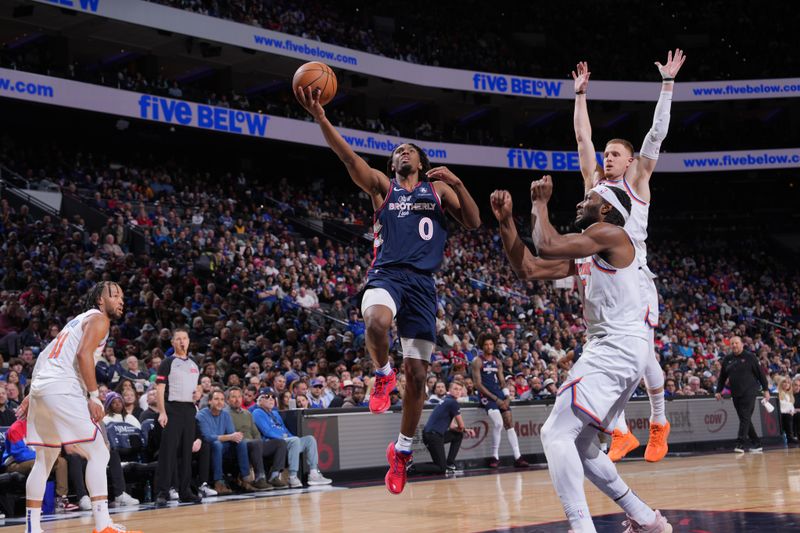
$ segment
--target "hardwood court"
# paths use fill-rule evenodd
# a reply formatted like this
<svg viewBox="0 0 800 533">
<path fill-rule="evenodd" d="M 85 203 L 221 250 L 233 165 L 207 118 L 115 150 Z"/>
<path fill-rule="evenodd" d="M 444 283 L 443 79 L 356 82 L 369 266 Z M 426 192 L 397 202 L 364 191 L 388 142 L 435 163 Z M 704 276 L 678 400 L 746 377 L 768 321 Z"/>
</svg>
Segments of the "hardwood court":
<svg viewBox="0 0 800 533">
<path fill-rule="evenodd" d="M 145 532 L 193 531 L 197 532 L 258 531 L 329 533 L 373 529 L 383 532 L 474 532 L 528 526 L 526 531 L 567 531 L 560 523 L 533 529 L 534 524 L 564 521 L 562 509 L 551 485 L 547 470 L 530 470 L 478 476 L 411 482 L 401 496 L 392 496 L 381 486 L 299 493 L 253 499 L 140 511 L 113 516 L 114 520 Z M 619 470 L 634 490 L 657 509 L 687 510 L 683 516 L 696 516 L 691 511 L 716 511 L 710 517 L 730 516 L 739 527 L 703 527 L 687 518 L 674 531 L 738 531 L 742 522 L 743 512 L 782 513 L 800 513 L 800 448 L 772 450 L 763 454 L 736 455 L 732 453 L 690 457 L 669 457 L 655 465 L 640 461 L 622 462 Z M 85 533 L 92 530 L 93 525 L 87 513 L 85 517 L 44 524 L 45 531 Z M 587 485 L 587 495 L 594 516 L 620 512 L 616 506 L 592 486 Z M 765 514 L 767 521 L 751 531 L 779 531 L 800 530 L 799 522 L 780 522 L 780 515 Z M 611 527 L 597 527 L 601 531 L 623 531 L 616 516 Z M 8 532 L 24 531 L 22 526 L 2 529 Z M 779 521 L 770 522 L 772 515 Z"/>
</svg>

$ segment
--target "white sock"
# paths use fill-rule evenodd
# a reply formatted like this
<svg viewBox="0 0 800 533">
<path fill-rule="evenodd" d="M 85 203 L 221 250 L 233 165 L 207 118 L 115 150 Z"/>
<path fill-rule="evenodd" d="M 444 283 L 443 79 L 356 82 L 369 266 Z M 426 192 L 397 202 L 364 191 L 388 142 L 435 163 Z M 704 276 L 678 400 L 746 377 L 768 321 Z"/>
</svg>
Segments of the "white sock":
<svg viewBox="0 0 800 533">
<path fill-rule="evenodd" d="M 408 437 L 400 433 L 396 442 L 395 448 L 398 452 L 411 453 L 411 448 L 413 441 L 413 437 Z"/>
<path fill-rule="evenodd" d="M 615 428 L 622 432 L 624 434 L 628 433 L 629 429 L 625 419 L 625 413 L 626 412 L 622 411 L 619 416 L 617 420 Z"/>
<path fill-rule="evenodd" d="M 639 524 L 644 526 L 652 524 L 655 520 L 655 512 L 635 494 L 632 490 L 628 489 L 626 493 L 615 501 L 626 513 L 630 517 Z"/>
<path fill-rule="evenodd" d="M 659 394 L 649 394 L 649 399 L 651 407 L 651 413 L 650 422 L 662 425 L 666 424 L 667 420 L 665 414 L 665 402 L 663 389 Z"/>
<path fill-rule="evenodd" d="M 42 511 L 41 507 L 26 507 L 26 526 L 25 533 L 42 533 L 41 524 L 41 517 Z"/>
<path fill-rule="evenodd" d="M 564 510 L 573 531 L 577 533 L 592 533 L 596 532 L 589 510 L 588 505 L 585 500 L 575 504 L 564 504 Z"/>
<path fill-rule="evenodd" d="M 514 428 L 513 427 L 507 430 L 507 436 L 510 444 L 512 448 L 515 460 L 521 457 L 519 446 L 518 438 Z"/>
<path fill-rule="evenodd" d="M 392 371 L 391 365 L 387 360 L 387 363 L 383 366 L 375 371 L 376 374 L 380 376 L 386 376 L 390 375 Z"/>
<path fill-rule="evenodd" d="M 108 502 L 107 498 L 102 500 L 92 501 L 92 509 L 95 522 L 95 528 L 97 531 L 101 531 L 107 527 L 112 523 L 108 510 Z"/>
</svg>

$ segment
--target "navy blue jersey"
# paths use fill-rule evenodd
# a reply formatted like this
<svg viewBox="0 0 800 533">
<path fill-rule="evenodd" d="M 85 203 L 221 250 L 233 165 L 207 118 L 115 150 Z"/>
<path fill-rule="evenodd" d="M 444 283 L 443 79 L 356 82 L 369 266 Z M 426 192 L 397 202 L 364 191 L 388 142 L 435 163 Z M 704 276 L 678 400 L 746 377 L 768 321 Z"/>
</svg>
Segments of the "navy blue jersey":
<svg viewBox="0 0 800 533">
<path fill-rule="evenodd" d="M 438 271 L 442 262 L 445 244 L 448 237 L 444 212 L 439 198 L 430 182 L 421 182 L 410 192 L 403 188 L 393 178 L 383 205 L 375 212 L 373 228 L 374 236 L 374 253 L 373 268 L 395 266 L 406 267 L 420 272 L 431 273 Z"/>
<path fill-rule="evenodd" d="M 505 397 L 500 386 L 500 381 L 498 375 L 502 369 L 498 363 L 497 357 L 493 357 L 488 360 L 481 357 L 482 368 L 481 369 L 481 382 L 492 394 L 502 399 Z"/>
</svg>

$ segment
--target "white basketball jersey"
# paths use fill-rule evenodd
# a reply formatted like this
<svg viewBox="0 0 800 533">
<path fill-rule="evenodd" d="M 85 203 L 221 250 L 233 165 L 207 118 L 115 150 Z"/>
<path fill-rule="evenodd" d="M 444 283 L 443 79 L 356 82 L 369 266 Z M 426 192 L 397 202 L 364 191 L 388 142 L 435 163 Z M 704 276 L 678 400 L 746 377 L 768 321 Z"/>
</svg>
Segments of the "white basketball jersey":
<svg viewBox="0 0 800 533">
<path fill-rule="evenodd" d="M 608 335 L 628 335 L 646 339 L 650 336 L 646 324 L 643 319 L 647 306 L 642 290 L 642 274 L 639 263 L 635 258 L 628 267 L 620 268 L 613 267 L 597 255 L 576 260 L 576 271 L 579 278 L 583 297 L 584 318 L 587 326 L 587 333 L 590 338 Z"/>
<path fill-rule="evenodd" d="M 630 215 L 624 227 L 630 236 L 636 250 L 636 257 L 642 272 L 641 288 L 647 300 L 645 320 L 650 327 L 656 327 L 659 319 L 658 299 L 657 290 L 653 281 L 657 276 L 647 267 L 647 248 L 646 244 L 649 213 L 650 204 L 637 197 L 625 178 L 618 180 L 603 180 L 599 182 L 624 189 L 631 201 L 631 210 Z"/>
<path fill-rule="evenodd" d="M 79 370 L 77 356 L 77 350 L 83 337 L 85 321 L 92 316 L 101 312 L 97 309 L 91 309 L 79 315 L 70 321 L 39 355 L 33 373 L 31 388 L 31 394 L 35 395 L 66 394 L 78 394 L 86 396 L 86 388 Z M 108 332 L 95 351 L 95 361 L 101 355 L 108 337 Z"/>
</svg>

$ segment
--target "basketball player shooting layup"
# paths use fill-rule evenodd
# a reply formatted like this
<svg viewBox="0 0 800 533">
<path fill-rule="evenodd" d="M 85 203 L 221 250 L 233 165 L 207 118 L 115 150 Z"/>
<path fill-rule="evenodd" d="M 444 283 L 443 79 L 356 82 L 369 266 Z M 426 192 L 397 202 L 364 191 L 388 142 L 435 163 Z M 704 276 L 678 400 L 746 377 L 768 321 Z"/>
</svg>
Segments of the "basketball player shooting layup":
<svg viewBox="0 0 800 533">
<path fill-rule="evenodd" d="M 108 337 L 110 321 L 123 315 L 123 292 L 117 283 L 103 281 L 95 285 L 87 294 L 87 311 L 73 318 L 39 355 L 34 368 L 30 394 L 23 400 L 18 413 L 28 417 L 28 444 L 37 447 L 35 461 L 26 483 L 26 533 L 42 533 L 40 522 L 42 502 L 49 473 L 64 446 L 72 453 L 77 453 L 87 458 L 86 475 L 86 486 L 90 495 L 95 523 L 95 533 L 118 533 L 126 531 L 124 527 L 112 523 L 108 510 L 106 470 L 109 458 L 109 452 L 96 424 L 102 420 L 104 413 L 95 376 L 95 353 L 102 352 Z"/>
<path fill-rule="evenodd" d="M 353 181 L 371 197 L 374 210 L 374 259 L 369 271 L 361 308 L 366 328 L 366 344 L 376 368 L 375 385 L 368 405 L 373 413 L 385 412 L 390 405 L 389 395 L 396 383 L 396 375 L 389 362 L 389 331 L 395 318 L 404 356 L 403 368 L 407 381 L 402 413 L 401 430 L 396 442 L 389 444 L 386 453 L 390 468 L 385 478 L 387 489 L 394 494 L 402 492 L 406 482 L 406 468 L 411 458 L 411 446 L 425 399 L 425 380 L 435 342 L 436 290 L 432 275 L 440 268 L 447 236 L 445 211 L 467 228 L 476 229 L 481 223 L 478 207 L 460 179 L 444 166 L 431 169 L 426 153 L 412 143 L 401 144 L 392 151 L 386 174 L 371 167 L 354 152 L 326 117 L 319 100 L 319 91 L 298 88 L 295 93 L 298 100 L 318 123 L 327 143 L 344 164 Z"/>
<path fill-rule="evenodd" d="M 631 200 L 620 188 L 598 185 L 588 191 L 577 207 L 576 225 L 584 231 L 579 234 L 559 235 L 549 221 L 547 204 L 552 194 L 552 179 L 546 176 L 531 185 L 533 241 L 540 257 L 535 257 L 519 238 L 512 216 L 512 196 L 506 191 L 495 191 L 491 197 L 492 210 L 499 222 L 504 248 L 514 271 L 521 279 L 559 279 L 574 275 L 579 276 L 588 336 L 583 355 L 570 371 L 567 382 L 559 389 L 553 409 L 541 431 L 541 438 L 552 481 L 573 530 L 582 533 L 595 531 L 584 492 L 584 474 L 603 492 L 623 508 L 627 515 L 627 532 L 648 533 L 668 533 L 673 530 L 664 517 L 639 499 L 620 477 L 613 463 L 597 446 L 596 431 L 608 432 L 605 428 L 615 420 L 642 378 L 647 364 L 649 335 L 643 316 L 646 309 L 646 296 L 642 290 L 642 274 L 631 237 L 624 227 L 630 216 Z"/>
<path fill-rule="evenodd" d="M 639 158 L 634 158 L 632 143 L 623 139 L 611 139 L 606 145 L 604 152 L 604 167 L 597 165 L 586 101 L 590 75 L 587 62 L 579 63 L 573 74 L 576 95 L 574 115 L 574 125 L 579 155 L 580 166 L 586 192 L 599 183 L 622 187 L 631 199 L 632 205 L 631 215 L 625 227 L 632 237 L 637 253 L 637 260 L 646 276 L 642 278 L 644 292 L 647 298 L 647 309 L 642 318 L 649 327 L 648 363 L 644 376 L 651 407 L 650 434 L 644 458 L 650 462 L 660 461 L 668 451 L 667 438 L 671 427 L 665 416 L 663 372 L 655 356 L 654 331 L 658 324 L 658 294 L 653 280 L 654 276 L 647 266 L 647 253 L 646 244 L 650 195 L 649 181 L 657 163 L 661 143 L 667 136 L 674 80 L 686 58 L 681 49 L 676 49 L 674 54 L 669 51 L 666 64 L 655 63 L 662 77 L 661 93 L 655 110 L 653 123 L 642 144 Z M 627 426 L 623 411 L 616 422 L 612 424 L 613 436 L 609 457 L 616 462 L 639 446 L 639 442 Z"/>
</svg>

